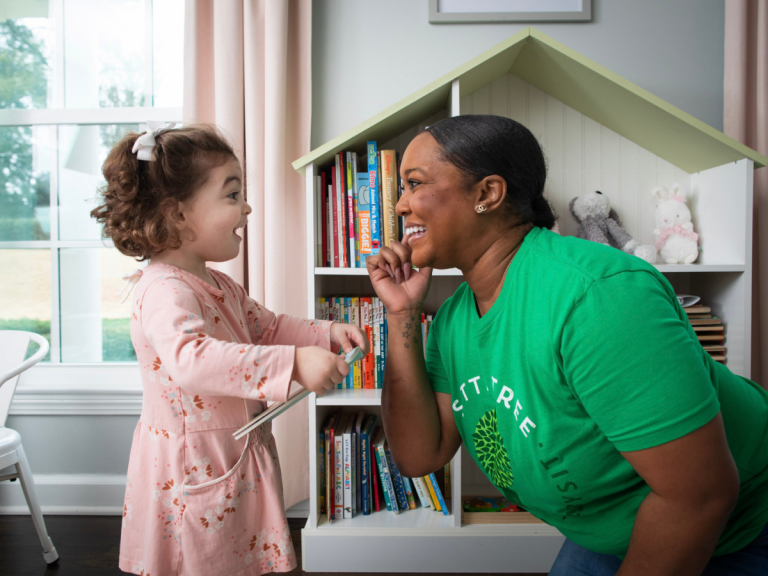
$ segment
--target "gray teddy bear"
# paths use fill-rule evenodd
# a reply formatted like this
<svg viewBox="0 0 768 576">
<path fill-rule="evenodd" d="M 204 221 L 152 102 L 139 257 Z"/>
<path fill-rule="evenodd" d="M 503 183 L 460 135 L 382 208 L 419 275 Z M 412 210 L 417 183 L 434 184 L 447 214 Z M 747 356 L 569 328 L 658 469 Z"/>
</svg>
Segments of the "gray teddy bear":
<svg viewBox="0 0 768 576">
<path fill-rule="evenodd" d="M 656 248 L 651 245 L 639 245 L 624 228 L 616 211 L 611 208 L 609 199 L 598 190 L 575 198 L 571 201 L 569 207 L 571 212 L 579 223 L 576 237 L 612 246 L 630 254 L 637 256 L 652 264 L 656 262 Z"/>
</svg>

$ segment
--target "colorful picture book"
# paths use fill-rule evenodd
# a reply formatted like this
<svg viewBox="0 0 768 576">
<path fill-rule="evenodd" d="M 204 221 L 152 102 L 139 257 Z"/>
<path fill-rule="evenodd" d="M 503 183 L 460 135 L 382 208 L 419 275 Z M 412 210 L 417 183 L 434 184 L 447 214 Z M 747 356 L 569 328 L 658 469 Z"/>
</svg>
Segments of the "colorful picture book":
<svg viewBox="0 0 768 576">
<path fill-rule="evenodd" d="M 347 412 L 340 410 L 329 415 L 318 433 L 318 487 L 320 511 L 331 522 L 386 510 L 398 515 L 418 507 L 449 514 L 444 496 L 449 488 L 437 479 L 444 476 L 444 471 L 419 478 L 407 478 L 399 472 L 389 449 L 382 425 L 378 416 L 361 411 Z"/>
<path fill-rule="evenodd" d="M 400 194 L 398 153 L 394 150 L 378 150 L 376 141 L 369 141 L 362 152 L 341 151 L 336 154 L 332 163 L 320 169 L 315 178 L 315 231 L 316 265 L 320 267 L 365 268 L 366 257 L 378 253 L 381 246 L 388 246 L 399 239 L 402 231 L 402 219 L 396 214 L 396 207 Z"/>
<path fill-rule="evenodd" d="M 378 297 L 360 296 L 331 296 L 318 298 L 316 302 L 316 318 L 352 324 L 361 328 L 369 338 L 369 352 L 361 361 L 353 363 L 349 374 L 337 387 L 341 389 L 380 389 L 383 383 L 387 354 L 388 329 L 386 319 L 386 311 Z M 426 344 L 432 321 L 432 314 L 422 314 L 421 325 L 424 355 L 426 356 Z"/>
</svg>

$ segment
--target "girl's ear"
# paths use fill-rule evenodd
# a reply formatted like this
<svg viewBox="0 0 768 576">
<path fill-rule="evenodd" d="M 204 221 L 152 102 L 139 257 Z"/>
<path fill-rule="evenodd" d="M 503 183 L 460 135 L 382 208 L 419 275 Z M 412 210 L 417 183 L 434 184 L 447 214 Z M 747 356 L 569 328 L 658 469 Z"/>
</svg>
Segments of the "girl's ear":
<svg viewBox="0 0 768 576">
<path fill-rule="evenodd" d="M 479 196 L 475 205 L 482 204 L 486 206 L 488 212 L 495 210 L 502 206 L 506 196 L 507 190 L 507 185 L 505 180 L 501 177 L 497 175 L 492 175 L 485 178 L 476 184 L 479 192 Z"/>
<path fill-rule="evenodd" d="M 657 187 L 652 190 L 652 195 L 654 199 L 655 204 L 659 204 L 663 201 L 669 198 L 669 193 L 662 187 Z"/>
</svg>

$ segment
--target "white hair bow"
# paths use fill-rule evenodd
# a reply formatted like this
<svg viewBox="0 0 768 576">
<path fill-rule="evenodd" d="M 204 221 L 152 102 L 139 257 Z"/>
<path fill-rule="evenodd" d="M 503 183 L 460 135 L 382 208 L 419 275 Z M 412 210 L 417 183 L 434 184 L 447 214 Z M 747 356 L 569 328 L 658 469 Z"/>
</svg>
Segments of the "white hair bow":
<svg viewBox="0 0 768 576">
<path fill-rule="evenodd" d="M 153 161 L 152 155 L 153 149 L 156 144 L 156 137 L 163 133 L 168 131 L 175 127 L 175 123 L 166 124 L 165 122 L 147 121 L 146 125 L 148 130 L 143 134 L 137 138 L 132 149 L 132 153 L 137 154 L 138 160 Z"/>
</svg>

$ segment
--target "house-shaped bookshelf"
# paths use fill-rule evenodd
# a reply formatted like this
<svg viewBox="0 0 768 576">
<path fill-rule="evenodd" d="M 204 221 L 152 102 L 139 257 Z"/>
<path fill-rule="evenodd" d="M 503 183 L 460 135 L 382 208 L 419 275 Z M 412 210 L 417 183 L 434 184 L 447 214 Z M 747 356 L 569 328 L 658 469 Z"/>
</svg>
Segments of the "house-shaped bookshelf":
<svg viewBox="0 0 768 576">
<path fill-rule="evenodd" d="M 315 208 L 315 174 L 331 165 L 335 154 L 342 150 L 364 154 L 366 142 L 375 139 L 381 148 L 403 152 L 413 137 L 426 126 L 446 117 L 467 114 L 493 114 L 512 118 L 526 125 L 541 142 L 548 162 L 547 196 L 557 212 L 561 234 L 575 234 L 577 224 L 567 209 L 571 198 L 595 189 L 607 194 L 630 234 L 643 244 L 654 244 L 654 205 L 651 193 L 653 187 L 683 184 L 693 195 L 688 202 L 702 250 L 695 265 L 656 264 L 678 292 L 698 295 L 726 325 L 727 365 L 733 372 L 748 377 L 750 369 L 751 321 L 753 170 L 765 166 L 768 159 L 536 30 L 529 27 L 294 162 L 293 167 L 306 175 L 308 311 L 314 317 L 316 297 L 334 294 L 374 294 L 364 269 L 322 268 L 316 261 Z M 397 515 L 385 512 L 329 524 L 319 513 L 317 499 L 317 434 L 327 415 L 340 406 L 360 407 L 379 413 L 380 390 L 339 390 L 310 402 L 310 518 L 303 534 L 305 571 L 547 572 L 563 539 L 556 530 L 539 523 L 500 525 L 461 525 L 460 497 L 492 492 L 481 473 L 462 449 L 452 461 L 451 516 L 439 516 L 425 509 Z M 457 271 L 437 271 L 425 307 L 435 311 L 463 280 Z M 483 545 L 483 555 L 474 552 Z"/>
</svg>

